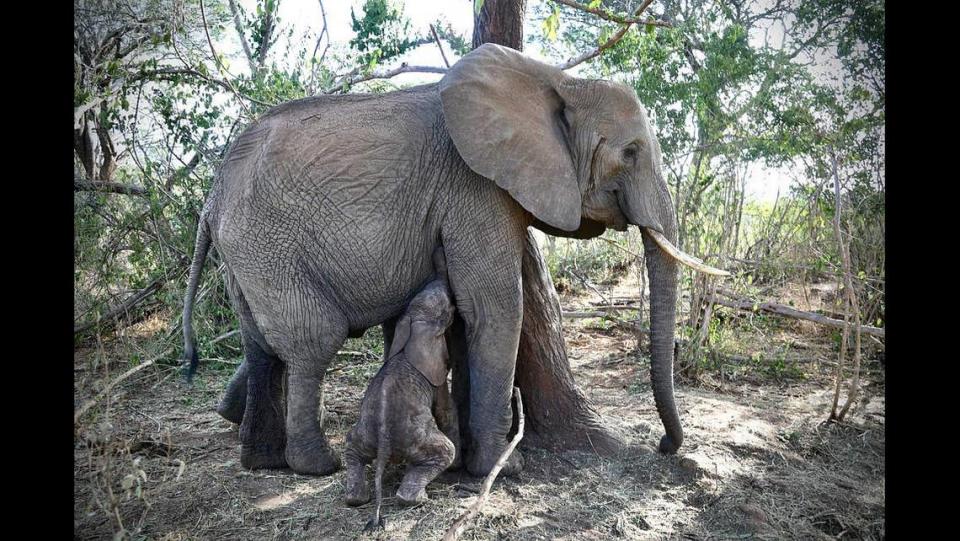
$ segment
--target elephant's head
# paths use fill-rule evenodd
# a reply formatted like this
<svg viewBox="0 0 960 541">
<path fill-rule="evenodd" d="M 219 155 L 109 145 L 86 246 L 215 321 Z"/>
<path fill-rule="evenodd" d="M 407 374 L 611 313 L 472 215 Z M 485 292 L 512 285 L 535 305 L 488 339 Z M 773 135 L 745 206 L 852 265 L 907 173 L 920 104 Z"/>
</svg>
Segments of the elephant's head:
<svg viewBox="0 0 960 541">
<path fill-rule="evenodd" d="M 661 150 L 643 108 L 632 89 L 619 83 L 575 78 L 558 69 L 499 45 L 485 44 L 466 55 L 445 75 L 439 86 L 446 126 L 459 153 L 473 171 L 496 182 L 533 216 L 533 225 L 549 233 L 584 238 L 600 235 L 608 226 L 623 231 L 629 223 L 642 228 L 651 293 L 651 377 L 657 409 L 667 432 L 659 444 L 662 452 L 676 452 L 682 441 L 682 430 L 673 395 L 673 363 L 677 262 L 687 264 L 703 272 L 723 273 L 676 249 L 677 235 L 676 215 L 661 168 Z"/>
<path fill-rule="evenodd" d="M 445 276 L 432 281 L 412 299 L 405 313 L 397 322 L 388 360 L 403 352 L 408 363 L 415 368 L 435 387 L 445 384 L 447 376 L 448 352 L 445 339 L 445 332 L 452 322 L 455 309 L 451 301 L 450 295 Z M 443 255 L 434 253 L 434 262 L 443 261 Z"/>
</svg>

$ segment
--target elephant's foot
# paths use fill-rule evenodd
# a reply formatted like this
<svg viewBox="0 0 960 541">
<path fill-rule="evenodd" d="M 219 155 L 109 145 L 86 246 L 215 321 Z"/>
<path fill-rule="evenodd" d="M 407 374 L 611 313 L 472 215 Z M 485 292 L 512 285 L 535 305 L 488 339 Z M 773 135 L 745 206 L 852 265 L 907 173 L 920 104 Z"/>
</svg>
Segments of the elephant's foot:
<svg viewBox="0 0 960 541">
<path fill-rule="evenodd" d="M 245 468 L 250 470 L 263 469 L 282 469 L 287 467 L 288 463 L 285 457 L 285 450 L 282 445 L 278 446 L 273 444 L 257 444 L 253 445 L 241 445 L 241 465 Z"/>
<path fill-rule="evenodd" d="M 348 506 L 357 506 L 362 505 L 370 501 L 371 497 L 368 484 L 366 481 L 365 467 L 362 463 L 352 462 L 348 458 L 345 486 L 345 500 Z"/>
<path fill-rule="evenodd" d="M 323 476 L 330 475 L 341 468 L 341 458 L 329 446 L 324 439 L 313 439 L 302 443 L 294 443 L 288 439 L 285 456 L 289 467 L 296 472 L 301 474 Z"/>
<path fill-rule="evenodd" d="M 397 493 L 398 500 L 402 505 L 409 506 L 415 505 L 429 500 L 429 498 L 424 487 L 402 484 Z"/>
<path fill-rule="evenodd" d="M 472 455 L 467 458 L 467 469 L 470 474 L 479 477 L 484 477 L 488 475 L 507 447 L 507 443 L 505 440 L 501 446 L 489 445 L 479 445 L 474 448 Z M 506 476 L 516 476 L 522 471 L 524 460 L 519 448 L 515 448 L 499 473 Z"/>
<path fill-rule="evenodd" d="M 242 423 L 245 406 L 245 402 L 236 400 L 232 395 L 227 394 L 217 406 L 216 411 L 219 415 L 228 421 L 238 425 Z"/>
</svg>

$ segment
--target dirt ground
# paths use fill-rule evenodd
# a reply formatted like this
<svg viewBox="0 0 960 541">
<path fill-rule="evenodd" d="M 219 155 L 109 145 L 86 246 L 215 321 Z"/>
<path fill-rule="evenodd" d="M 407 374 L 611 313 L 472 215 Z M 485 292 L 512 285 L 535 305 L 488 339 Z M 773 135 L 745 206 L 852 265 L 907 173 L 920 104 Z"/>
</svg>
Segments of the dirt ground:
<svg viewBox="0 0 960 541">
<path fill-rule="evenodd" d="M 687 439 L 676 457 L 634 450 L 619 457 L 603 458 L 593 453 L 552 453 L 522 446 L 526 467 L 518 478 L 498 478 L 486 507 L 462 539 L 879 539 L 885 537 L 885 442 L 883 369 L 872 353 L 865 360 L 862 396 L 842 425 L 825 423 L 833 396 L 834 333 L 804 322 L 778 320 L 723 311 L 725 336 L 743 362 L 720 363 L 677 385 L 677 397 Z M 77 424 L 75 441 L 74 518 L 77 539 L 110 539 L 123 529 L 131 539 L 437 539 L 477 496 L 482 479 L 449 471 L 428 487 L 430 501 L 412 508 L 400 507 L 393 496 L 401 473 L 391 466 L 385 479 L 387 530 L 374 535 L 361 532 L 373 506 L 350 508 L 343 503 L 343 472 L 317 479 L 283 470 L 247 471 L 240 467 L 238 429 L 213 411 L 235 365 L 232 360 L 205 362 L 193 388 L 180 386 L 174 367 L 154 365 L 121 383 Z M 630 331 L 601 319 L 564 320 L 568 353 L 578 383 L 607 421 L 635 443 L 655 447 L 662 433 L 649 384 L 649 360 L 635 351 L 636 339 Z M 354 424 L 365 384 L 380 364 L 377 354 L 362 351 L 340 356 L 326 379 L 325 423 L 333 445 L 342 452 L 346 431 Z M 130 365 L 128 350 L 108 344 L 78 348 L 75 357 L 75 401 L 78 407 Z M 561 299 L 565 309 L 585 309 L 594 297 L 589 293 Z M 795 285 L 779 292 L 804 302 Z M 606 294 L 615 296 L 620 288 L 608 288 Z"/>
</svg>

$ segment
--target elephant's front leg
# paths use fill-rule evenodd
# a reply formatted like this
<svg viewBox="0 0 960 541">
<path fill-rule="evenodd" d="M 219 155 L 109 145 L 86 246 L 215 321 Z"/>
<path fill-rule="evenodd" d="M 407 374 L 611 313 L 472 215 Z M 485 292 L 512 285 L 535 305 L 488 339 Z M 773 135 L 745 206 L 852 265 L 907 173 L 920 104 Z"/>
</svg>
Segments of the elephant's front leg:
<svg viewBox="0 0 960 541">
<path fill-rule="evenodd" d="M 469 427 L 472 441 L 472 452 L 467 455 L 467 470 L 475 476 L 487 476 L 509 443 L 507 437 L 513 421 L 511 401 L 521 321 L 520 306 L 516 306 L 516 314 L 513 309 L 501 310 L 482 309 L 483 318 L 477 318 L 472 327 L 468 317 L 468 368 L 470 375 L 469 399 L 470 405 Z M 501 472 L 507 475 L 516 475 L 522 468 L 522 456 L 516 449 Z"/>
<path fill-rule="evenodd" d="M 512 424 L 511 398 L 522 319 L 522 293 L 520 267 L 520 243 L 502 243 L 494 250 L 488 243 L 484 252 L 469 249 L 477 243 L 460 244 L 449 238 L 444 238 L 444 246 L 447 256 L 451 287 L 456 298 L 457 309 L 465 324 L 467 343 L 467 368 L 469 376 L 469 449 L 466 454 L 466 465 L 470 474 L 484 476 L 490 471 L 508 444 L 507 436 Z M 518 473 L 522 467 L 522 457 L 515 451 L 503 470 L 504 474 L 510 475 Z"/>
</svg>

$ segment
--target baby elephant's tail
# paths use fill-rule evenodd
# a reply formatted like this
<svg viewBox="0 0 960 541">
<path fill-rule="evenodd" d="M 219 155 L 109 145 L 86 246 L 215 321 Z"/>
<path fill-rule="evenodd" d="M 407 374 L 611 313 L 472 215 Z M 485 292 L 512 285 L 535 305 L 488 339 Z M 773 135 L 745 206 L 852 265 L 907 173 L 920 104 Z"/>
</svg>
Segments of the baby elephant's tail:
<svg viewBox="0 0 960 541">
<path fill-rule="evenodd" d="M 388 390 L 390 378 L 386 378 L 381 387 L 381 394 L 379 402 L 378 421 L 377 453 L 375 461 L 374 487 L 375 493 L 375 506 L 373 515 L 364 528 L 366 532 L 385 528 L 385 520 L 381 514 L 382 498 L 382 480 L 386 464 L 391 454 L 390 438 L 388 432 L 388 424 L 387 411 L 389 395 Z"/>
</svg>

